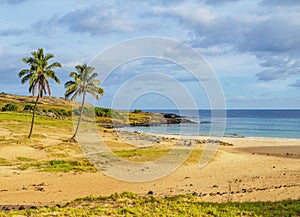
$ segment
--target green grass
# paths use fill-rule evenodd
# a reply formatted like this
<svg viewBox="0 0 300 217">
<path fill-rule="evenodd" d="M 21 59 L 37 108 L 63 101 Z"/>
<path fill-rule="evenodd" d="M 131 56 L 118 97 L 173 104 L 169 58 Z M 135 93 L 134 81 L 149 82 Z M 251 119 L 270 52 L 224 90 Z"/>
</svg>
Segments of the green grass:
<svg viewBox="0 0 300 217">
<path fill-rule="evenodd" d="M 17 156 L 19 157 L 16 157 L 17 160 L 22 161 L 28 162 L 32 161 L 36 161 L 36 160 L 32 158 Z"/>
<path fill-rule="evenodd" d="M 8 112 L 0 112 L 0 122 L 6 122 L 10 123 L 11 122 L 24 123 L 27 125 L 31 123 L 32 114 L 28 113 Z M 73 124 L 71 120 L 60 120 L 49 117 L 44 116 L 36 115 L 35 124 L 38 125 L 48 125 L 58 127 L 72 126 Z"/>
<path fill-rule="evenodd" d="M 232 203 L 215 203 L 201 202 L 199 197 L 188 195 L 180 195 L 169 197 L 139 196 L 130 192 L 125 192 L 120 194 L 116 193 L 107 197 L 102 196 L 96 197 L 90 196 L 67 203 L 60 208 L 58 207 L 51 207 L 49 208 L 43 207 L 36 209 L 17 211 L 13 211 L 9 213 L 0 212 L 0 216 L 12 216 L 16 215 L 35 216 L 215 216 L 225 217 L 240 216 L 254 217 L 257 216 L 267 217 L 280 216 L 295 217 L 300 215 L 300 200 L 290 200 L 275 202 L 254 202 Z"/>
<path fill-rule="evenodd" d="M 0 166 L 9 166 L 12 164 L 10 163 L 5 159 L 3 158 L 0 158 Z"/>
<path fill-rule="evenodd" d="M 33 167 L 36 168 L 41 168 L 42 165 L 44 165 L 40 162 L 36 162 L 32 163 L 27 163 L 18 165 L 17 168 L 20 170 L 26 170 Z"/>
<path fill-rule="evenodd" d="M 30 168 L 38 169 L 38 171 L 43 172 L 96 172 L 97 170 L 94 166 L 90 164 L 90 162 L 86 159 L 82 159 L 78 160 L 53 160 L 42 162 L 27 163 L 19 165 L 18 169 L 22 170 L 26 170 Z"/>
<path fill-rule="evenodd" d="M 151 161 L 159 158 L 163 156 L 171 150 L 169 149 L 135 149 L 131 150 L 126 150 L 114 151 L 114 153 L 118 156 L 123 158 L 127 158 L 128 160 L 145 161 Z"/>
</svg>

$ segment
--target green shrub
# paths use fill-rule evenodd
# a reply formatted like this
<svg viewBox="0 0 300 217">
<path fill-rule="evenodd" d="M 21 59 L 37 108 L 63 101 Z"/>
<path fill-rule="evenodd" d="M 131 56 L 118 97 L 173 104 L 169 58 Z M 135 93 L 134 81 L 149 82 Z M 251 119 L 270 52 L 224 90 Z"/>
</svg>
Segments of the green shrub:
<svg viewBox="0 0 300 217">
<path fill-rule="evenodd" d="M 111 117 L 113 113 L 113 110 L 109 108 L 107 108 L 95 107 L 95 115 L 99 117 Z"/>
<path fill-rule="evenodd" d="M 71 116 L 72 114 L 72 112 L 71 111 L 67 111 L 64 109 L 60 109 L 50 108 L 52 109 L 44 110 L 42 111 L 46 112 L 50 112 L 58 116 Z"/>
<path fill-rule="evenodd" d="M 139 109 L 136 109 L 132 112 L 135 113 L 141 113 L 143 111 Z"/>
<path fill-rule="evenodd" d="M 95 111 L 94 112 L 94 108 L 90 107 L 91 108 L 83 107 L 83 115 L 89 116 L 93 116 Z M 78 108 L 73 110 L 74 115 L 78 116 L 80 115 L 80 111 L 81 107 Z"/>
<path fill-rule="evenodd" d="M 95 108 L 89 107 L 91 108 L 84 107 L 83 110 L 83 115 L 89 116 L 93 116 L 95 113 L 95 116 L 100 117 L 109 117 L 109 118 L 113 117 L 117 117 L 121 116 L 118 112 L 113 110 L 109 108 L 93 107 Z M 78 108 L 73 110 L 74 115 L 79 116 L 80 114 L 80 109 L 81 107 Z"/>
<path fill-rule="evenodd" d="M 33 111 L 34 109 L 34 105 L 30 104 L 26 104 L 24 107 L 24 111 Z"/>
<path fill-rule="evenodd" d="M 17 111 L 18 108 L 16 104 L 9 103 L 7 104 L 3 107 L 2 106 L 2 111 Z"/>
</svg>

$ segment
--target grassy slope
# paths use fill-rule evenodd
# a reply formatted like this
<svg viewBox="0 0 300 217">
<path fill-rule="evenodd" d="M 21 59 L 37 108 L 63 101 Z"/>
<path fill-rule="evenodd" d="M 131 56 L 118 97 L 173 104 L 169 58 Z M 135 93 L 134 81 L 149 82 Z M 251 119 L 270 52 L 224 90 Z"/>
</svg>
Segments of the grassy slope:
<svg viewBox="0 0 300 217">
<path fill-rule="evenodd" d="M 150 122 L 155 123 L 163 123 L 165 120 L 161 114 L 152 113 L 144 112 L 137 113 L 129 112 L 119 112 L 120 117 L 114 116 L 114 124 L 131 124 L 135 125 L 142 124 Z M 44 96 L 43 98 L 39 100 L 38 109 L 41 111 L 45 109 L 47 110 L 52 109 L 59 109 L 57 110 L 63 109 L 66 111 L 71 111 L 73 106 L 80 106 L 80 102 L 75 104 L 70 100 L 61 98 Z M 23 112 L 24 106 L 27 104 L 34 104 L 36 98 L 31 96 L 20 96 L 8 94 L 4 94 L 0 93 L 0 113 L 1 109 L 5 104 L 10 103 L 16 104 L 18 107 L 18 112 Z M 112 122 L 111 118 L 101 117 L 96 117 L 96 121 L 99 125 L 104 126 L 111 126 Z M 64 117 L 68 119 L 71 119 L 71 117 Z M 90 107 L 90 104 L 85 106 Z"/>
<path fill-rule="evenodd" d="M 24 107 L 27 104 L 34 103 L 36 99 L 36 97 L 28 96 L 20 96 L 8 94 L 1 94 L 0 92 L 0 107 L 2 108 L 5 104 L 9 103 L 13 103 L 17 105 L 19 109 L 17 110 L 21 111 Z M 39 100 L 40 104 L 37 106 L 42 109 L 45 107 L 52 108 L 67 109 L 67 110 L 72 108 L 72 101 L 70 100 L 66 100 L 62 98 L 44 96 L 43 98 Z"/>
</svg>

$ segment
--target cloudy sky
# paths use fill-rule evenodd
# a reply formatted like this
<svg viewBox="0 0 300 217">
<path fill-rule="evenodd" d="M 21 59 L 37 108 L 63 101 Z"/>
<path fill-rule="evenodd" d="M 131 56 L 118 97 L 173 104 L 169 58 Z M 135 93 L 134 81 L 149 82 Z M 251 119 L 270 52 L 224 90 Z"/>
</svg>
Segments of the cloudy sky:
<svg viewBox="0 0 300 217">
<path fill-rule="evenodd" d="M 56 71 L 63 84 L 68 80 L 68 73 L 78 64 L 89 63 L 102 52 L 114 44 L 134 38 L 148 36 L 155 36 L 174 39 L 187 45 L 194 49 L 204 58 L 211 67 L 223 89 L 227 108 L 300 108 L 300 0 L 205 0 L 183 1 L 152 0 L 144 1 L 134 0 L 122 1 L 113 0 L 109 1 L 49 0 L 42 1 L 34 0 L 0 0 L 0 91 L 15 94 L 28 95 L 28 85 L 20 85 L 20 80 L 17 75 L 20 70 L 27 67 L 21 60 L 39 47 L 44 48 L 47 53 L 53 53 L 56 58 L 52 60 L 62 62 L 63 68 Z M 205 97 L 205 92 L 199 83 L 186 70 L 176 63 L 160 59 L 143 58 L 122 64 L 103 81 L 103 87 L 106 92 L 99 105 L 104 106 L 110 106 L 115 94 L 128 80 L 144 73 L 160 73 L 171 77 L 187 89 L 195 100 L 198 107 L 209 107 L 209 103 L 212 99 Z M 158 90 L 168 89 L 177 92 L 180 101 L 180 89 L 171 84 L 170 79 L 164 82 L 160 77 L 142 76 L 139 81 L 141 85 L 150 81 L 156 86 L 155 93 L 140 95 L 133 103 L 133 107 L 150 108 L 160 108 L 173 107 L 175 103 L 163 94 L 159 94 Z M 63 96 L 64 90 L 63 85 L 52 84 L 53 96 Z M 108 73 L 96 68 L 99 73 Z"/>
</svg>

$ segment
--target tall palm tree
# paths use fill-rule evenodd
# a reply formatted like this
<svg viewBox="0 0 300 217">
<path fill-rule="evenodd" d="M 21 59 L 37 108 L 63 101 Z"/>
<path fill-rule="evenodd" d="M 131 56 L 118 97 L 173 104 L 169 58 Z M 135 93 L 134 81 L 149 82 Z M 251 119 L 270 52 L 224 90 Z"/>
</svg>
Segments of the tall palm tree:
<svg viewBox="0 0 300 217">
<path fill-rule="evenodd" d="M 96 72 L 93 72 L 95 68 L 86 64 L 82 64 L 84 65 L 77 65 L 75 68 L 77 72 L 70 72 L 69 76 L 74 79 L 74 80 L 66 82 L 65 85 L 66 90 L 65 93 L 65 98 L 67 98 L 71 97 L 71 100 L 75 100 L 77 96 L 82 95 L 82 101 L 80 109 L 80 113 L 76 129 L 75 130 L 74 135 L 68 140 L 66 141 L 71 141 L 76 142 L 75 138 L 78 131 L 81 120 L 86 96 L 87 92 L 88 93 L 92 94 L 97 100 L 99 99 L 99 95 L 103 95 L 104 94 L 104 90 L 100 87 L 101 84 L 99 80 L 95 79 L 98 75 Z"/>
<path fill-rule="evenodd" d="M 45 94 L 51 95 L 50 85 L 49 84 L 48 79 L 53 79 L 56 83 L 60 84 L 60 81 L 56 75 L 54 68 L 61 67 L 61 63 L 55 62 L 49 65 L 48 61 L 55 56 L 52 54 L 48 54 L 44 55 L 44 49 L 40 48 L 35 52 L 30 53 L 33 56 L 23 58 L 22 61 L 26 63 L 30 66 L 29 69 L 24 69 L 19 72 L 19 77 L 22 78 L 21 81 L 22 84 L 29 82 L 29 91 L 34 97 L 37 90 L 37 95 L 32 116 L 31 126 L 28 138 L 31 138 L 34 123 L 35 115 L 36 110 L 39 99 Z"/>
</svg>

